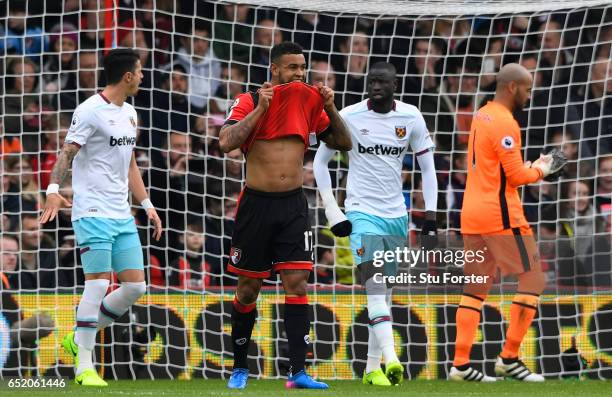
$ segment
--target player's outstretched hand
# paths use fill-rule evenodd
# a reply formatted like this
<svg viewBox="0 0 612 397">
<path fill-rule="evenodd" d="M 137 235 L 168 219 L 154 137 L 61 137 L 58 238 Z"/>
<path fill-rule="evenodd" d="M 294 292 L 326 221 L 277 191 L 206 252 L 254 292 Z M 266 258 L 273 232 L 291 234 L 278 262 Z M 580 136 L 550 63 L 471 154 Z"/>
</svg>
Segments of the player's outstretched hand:
<svg viewBox="0 0 612 397">
<path fill-rule="evenodd" d="M 159 241 L 163 232 L 161 219 L 159 217 L 155 208 L 150 208 L 146 210 L 146 211 L 148 218 L 153 224 L 155 229 L 153 233 L 153 236 L 156 241 Z"/>
<path fill-rule="evenodd" d="M 269 106 L 273 96 L 273 87 L 271 83 L 267 82 L 266 81 L 258 91 L 259 97 L 258 104 L 257 106 L 264 110 L 267 110 Z"/>
<path fill-rule="evenodd" d="M 73 205 L 65 198 L 58 193 L 52 193 L 47 195 L 44 209 L 39 221 L 41 225 L 49 221 L 53 221 L 57 215 L 58 211 L 62 208 L 68 208 Z"/>
<path fill-rule="evenodd" d="M 430 250 L 436 248 L 438 244 L 437 225 L 436 220 L 432 219 L 428 219 L 424 221 L 421 233 L 421 246 L 427 250 Z"/>
<path fill-rule="evenodd" d="M 334 106 L 335 102 L 334 103 L 335 96 L 334 92 L 330 87 L 322 85 L 324 84 L 320 82 L 317 85 L 317 87 L 324 100 L 324 107 L 327 108 Z"/>
</svg>

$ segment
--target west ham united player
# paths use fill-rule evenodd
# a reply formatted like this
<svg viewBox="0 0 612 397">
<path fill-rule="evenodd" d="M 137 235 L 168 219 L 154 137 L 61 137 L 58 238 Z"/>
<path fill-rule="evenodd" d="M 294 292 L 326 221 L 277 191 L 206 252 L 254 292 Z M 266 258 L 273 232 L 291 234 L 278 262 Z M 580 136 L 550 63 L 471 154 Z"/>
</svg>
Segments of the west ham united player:
<svg viewBox="0 0 612 397">
<path fill-rule="evenodd" d="M 438 190 L 433 155 L 434 145 L 427 130 L 424 119 L 416 107 L 393 99 L 397 87 L 395 66 L 388 63 L 377 63 L 371 67 L 367 77 L 368 99 L 343 109 L 340 113 L 349 128 L 354 148 L 349 152 L 349 167 L 345 205 L 346 217 L 341 211 L 333 195 L 328 163 L 336 151 L 322 143 L 316 154 L 314 164 L 315 177 L 325 207 L 326 215 L 334 233 L 341 236 L 350 234 L 350 243 L 356 265 L 360 265 L 362 275 L 367 271 L 369 260 L 363 254 L 377 248 L 366 246 L 377 243 L 363 236 L 395 236 L 392 243 L 406 241 L 408 218 L 402 190 L 401 172 L 403 159 L 409 147 L 416 154 L 423 178 L 423 191 L 427 213 L 422 233 L 430 236 L 424 245 L 429 248 L 437 243 L 436 211 Z M 391 288 L 374 282 L 373 274 L 368 273 L 363 279 L 366 288 L 368 314 L 370 323 L 366 371 L 363 376 L 364 384 L 387 386 L 400 383 L 403 379 L 404 369 L 396 356 L 391 319 Z M 386 372 L 381 371 L 381 355 L 384 359 Z"/>
<path fill-rule="evenodd" d="M 135 95 L 142 79 L 141 66 L 138 54 L 130 49 L 113 49 L 104 58 L 104 70 L 108 84 L 103 91 L 89 98 L 76 108 L 64 145 L 52 171 L 50 183 L 47 190 L 45 207 L 40 219 L 41 224 L 53 220 L 61 207 L 72 207 L 72 223 L 80 249 L 86 284 L 76 314 L 76 332 L 69 333 L 62 342 L 63 347 L 75 360 L 76 374 L 75 383 L 85 386 L 108 386 L 93 367 L 92 356 L 97 331 L 107 326 L 124 313 L 146 291 L 142 250 L 134 219 L 131 214 L 128 195 L 131 190 L 136 202 L 141 203 L 155 227 L 154 238 L 158 241 L 162 233 L 162 223 L 148 196 L 133 153 L 137 134 L 137 114 L 133 106 L 126 102 L 127 97 Z M 74 199 L 72 204 L 59 194 L 59 188 L 72 163 Z M 111 274 L 114 270 L 122 285 L 106 296 Z"/>
<path fill-rule="evenodd" d="M 309 221 L 307 201 L 302 191 L 303 155 L 308 146 L 322 140 L 334 149 L 346 151 L 351 149 L 351 141 L 347 129 L 334 104 L 334 92 L 328 87 L 321 85 L 314 87 L 305 84 L 306 65 L 301 46 L 291 42 L 283 42 L 271 48 L 271 81 L 265 83 L 257 93 L 245 93 L 238 96 L 220 133 L 219 142 L 224 153 L 240 147 L 246 156 L 246 186 L 242 193 L 238 207 L 228 270 L 238 275 L 238 284 L 231 317 L 234 366 L 228 385 L 232 389 L 246 388 L 248 376 L 247 354 L 252 331 L 257 316 L 256 301 L 263 280 L 271 275 L 272 271 L 279 272 L 285 292 L 284 322 L 288 340 L 291 370 L 286 386 L 290 388 L 326 389 L 328 385 L 313 380 L 304 370 L 305 359 L 309 342 L 310 323 L 307 296 L 307 280 L 313 265 L 311 225 Z"/>
</svg>

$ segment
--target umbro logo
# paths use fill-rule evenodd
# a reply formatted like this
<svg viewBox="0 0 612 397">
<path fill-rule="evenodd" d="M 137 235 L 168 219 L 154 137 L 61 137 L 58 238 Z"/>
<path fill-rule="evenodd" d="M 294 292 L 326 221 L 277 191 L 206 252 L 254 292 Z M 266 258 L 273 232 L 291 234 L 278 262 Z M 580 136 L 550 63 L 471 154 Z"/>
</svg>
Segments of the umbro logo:
<svg viewBox="0 0 612 397">
<path fill-rule="evenodd" d="M 236 345 L 241 346 L 245 344 L 247 340 L 246 338 L 240 338 L 236 340 L 235 341 Z"/>
<path fill-rule="evenodd" d="M 360 131 L 362 134 L 363 135 L 368 135 L 369 131 L 370 130 L 363 128 L 365 129 L 360 129 Z"/>
<path fill-rule="evenodd" d="M 113 120 L 108 120 L 109 125 L 111 126 L 115 126 L 116 122 Z"/>
</svg>

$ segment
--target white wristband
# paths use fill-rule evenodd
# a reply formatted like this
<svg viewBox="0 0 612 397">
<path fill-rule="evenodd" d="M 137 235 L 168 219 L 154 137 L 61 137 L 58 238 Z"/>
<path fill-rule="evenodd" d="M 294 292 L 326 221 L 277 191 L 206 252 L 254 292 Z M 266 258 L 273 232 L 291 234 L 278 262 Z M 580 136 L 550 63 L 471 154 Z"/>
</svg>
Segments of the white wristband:
<svg viewBox="0 0 612 397">
<path fill-rule="evenodd" d="M 149 198 L 147 198 L 141 202 L 141 206 L 146 210 L 154 208 L 154 206 Z"/>
<path fill-rule="evenodd" d="M 49 184 L 47 188 L 46 193 L 47 196 L 51 194 L 58 194 L 59 192 L 59 184 Z"/>
</svg>

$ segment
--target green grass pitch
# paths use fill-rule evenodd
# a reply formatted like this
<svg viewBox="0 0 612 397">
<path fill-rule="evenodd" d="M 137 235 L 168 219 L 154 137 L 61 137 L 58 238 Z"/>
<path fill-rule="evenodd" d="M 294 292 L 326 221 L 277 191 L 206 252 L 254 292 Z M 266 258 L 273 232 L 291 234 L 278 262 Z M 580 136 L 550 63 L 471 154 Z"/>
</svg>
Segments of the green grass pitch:
<svg viewBox="0 0 612 397">
<path fill-rule="evenodd" d="M 362 385 L 360 381 L 329 381 L 331 389 L 324 391 L 296 390 L 286 390 L 282 380 L 250 380 L 246 391 L 235 391 L 226 389 L 226 380 L 191 380 L 187 381 L 167 380 L 109 381 L 109 388 L 84 388 L 71 384 L 67 389 L 38 391 L 32 389 L 20 391 L 11 390 L 11 396 L 45 397 L 60 396 L 122 396 L 155 397 L 250 396 L 264 397 L 305 396 L 345 396 L 349 397 L 368 396 L 397 396 L 401 395 L 423 397 L 433 396 L 446 397 L 452 396 L 489 397 L 532 397 L 551 396 L 558 397 L 581 396 L 587 397 L 612 396 L 612 383 L 605 381 L 554 380 L 538 384 L 528 384 L 515 381 L 502 381 L 494 384 L 460 383 L 440 380 L 432 381 L 406 381 L 400 386 L 382 388 Z"/>
</svg>

